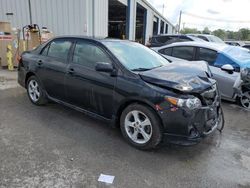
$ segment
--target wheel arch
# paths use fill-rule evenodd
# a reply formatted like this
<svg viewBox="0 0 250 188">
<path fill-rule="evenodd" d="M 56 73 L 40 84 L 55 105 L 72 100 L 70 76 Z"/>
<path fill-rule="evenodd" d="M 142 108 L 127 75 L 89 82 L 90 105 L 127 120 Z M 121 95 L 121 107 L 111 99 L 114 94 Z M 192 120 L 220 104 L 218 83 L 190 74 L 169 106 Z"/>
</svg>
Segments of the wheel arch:
<svg viewBox="0 0 250 188">
<path fill-rule="evenodd" d="M 161 123 L 162 128 L 164 127 L 163 124 L 163 122 L 159 115 L 154 107 L 154 105 L 146 101 L 138 99 L 129 99 L 131 100 L 127 100 L 122 103 L 117 110 L 115 114 L 116 116 L 115 125 L 116 127 L 120 127 L 120 119 L 121 115 L 125 108 L 126 108 L 130 105 L 135 104 L 140 104 L 150 108 L 152 110 L 153 110 L 157 117 Z"/>
<path fill-rule="evenodd" d="M 33 72 L 27 72 L 25 78 L 25 88 L 27 88 L 27 83 L 28 79 L 32 76 L 36 76 L 37 75 Z"/>
</svg>

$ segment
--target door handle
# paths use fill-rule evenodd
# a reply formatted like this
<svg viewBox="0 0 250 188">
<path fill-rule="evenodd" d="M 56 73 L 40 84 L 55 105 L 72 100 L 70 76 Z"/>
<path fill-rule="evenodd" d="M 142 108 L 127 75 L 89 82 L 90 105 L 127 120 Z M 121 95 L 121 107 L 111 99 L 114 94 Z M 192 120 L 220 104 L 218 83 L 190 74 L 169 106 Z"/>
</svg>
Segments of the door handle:
<svg viewBox="0 0 250 188">
<path fill-rule="evenodd" d="M 43 63 L 43 61 L 42 60 L 38 60 L 37 63 L 38 65 L 42 65 Z"/>
<path fill-rule="evenodd" d="M 73 74 L 74 73 L 74 69 L 73 68 L 69 68 L 68 70 L 68 74 Z"/>
</svg>

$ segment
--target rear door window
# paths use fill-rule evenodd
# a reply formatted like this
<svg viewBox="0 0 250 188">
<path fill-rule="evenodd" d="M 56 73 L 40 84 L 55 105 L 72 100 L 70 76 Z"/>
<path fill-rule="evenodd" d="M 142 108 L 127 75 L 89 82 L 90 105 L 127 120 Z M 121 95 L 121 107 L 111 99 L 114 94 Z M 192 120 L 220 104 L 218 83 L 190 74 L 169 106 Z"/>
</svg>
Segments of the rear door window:
<svg viewBox="0 0 250 188">
<path fill-rule="evenodd" d="M 178 47 L 174 47 L 172 52 L 172 56 L 178 58 L 188 60 L 190 61 L 193 60 L 194 51 L 194 47 L 186 46 L 180 46 Z"/>
<path fill-rule="evenodd" d="M 111 63 L 111 61 L 107 54 L 101 49 L 95 45 L 84 41 L 78 41 L 75 46 L 73 57 L 73 63 L 79 64 L 87 67 L 93 69 L 95 69 L 95 64 L 98 62 L 103 62 L 112 64 Z"/>
<path fill-rule="evenodd" d="M 70 49 L 72 43 L 70 41 L 66 40 L 63 40 L 59 39 L 61 40 L 55 40 L 50 43 L 49 48 L 47 54 L 47 56 L 59 59 L 66 61 L 67 60 Z M 46 48 L 44 50 L 46 53 Z"/>
<path fill-rule="evenodd" d="M 198 51 L 197 60 L 203 60 L 209 63 L 209 65 L 213 65 L 217 58 L 217 54 L 218 54 L 216 51 L 205 48 L 199 48 Z"/>
</svg>

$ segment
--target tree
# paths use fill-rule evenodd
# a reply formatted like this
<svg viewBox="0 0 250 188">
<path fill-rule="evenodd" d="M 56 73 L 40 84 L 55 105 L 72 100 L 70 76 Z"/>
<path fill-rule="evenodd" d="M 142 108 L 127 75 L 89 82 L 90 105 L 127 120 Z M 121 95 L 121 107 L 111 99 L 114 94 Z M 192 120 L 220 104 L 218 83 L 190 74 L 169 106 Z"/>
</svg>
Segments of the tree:
<svg viewBox="0 0 250 188">
<path fill-rule="evenodd" d="M 199 34 L 202 33 L 195 28 L 183 28 L 180 32 L 183 34 Z"/>
<path fill-rule="evenodd" d="M 202 34 L 210 34 L 211 32 L 208 27 L 205 27 L 203 31 L 202 30 Z"/>
<path fill-rule="evenodd" d="M 184 28 L 181 31 L 182 34 L 202 34 L 212 34 L 222 39 L 223 40 L 229 39 L 230 40 L 239 40 L 250 41 L 250 29 L 246 28 L 241 28 L 240 30 L 236 31 L 230 31 L 228 30 L 226 31 L 222 29 L 218 29 L 211 32 L 208 27 L 205 27 L 203 31 L 199 31 L 198 29 L 194 28 L 186 28 L 188 27 Z"/>
<path fill-rule="evenodd" d="M 240 39 L 243 40 L 250 40 L 250 30 L 245 28 L 243 28 L 238 31 L 240 36 Z"/>
<path fill-rule="evenodd" d="M 227 37 L 225 38 L 232 40 L 237 40 L 238 38 L 238 32 L 230 31 L 226 31 Z"/>
<path fill-rule="evenodd" d="M 212 34 L 222 39 L 223 40 L 225 40 L 226 36 L 226 31 L 221 29 L 218 29 L 214 31 L 213 30 Z"/>
</svg>

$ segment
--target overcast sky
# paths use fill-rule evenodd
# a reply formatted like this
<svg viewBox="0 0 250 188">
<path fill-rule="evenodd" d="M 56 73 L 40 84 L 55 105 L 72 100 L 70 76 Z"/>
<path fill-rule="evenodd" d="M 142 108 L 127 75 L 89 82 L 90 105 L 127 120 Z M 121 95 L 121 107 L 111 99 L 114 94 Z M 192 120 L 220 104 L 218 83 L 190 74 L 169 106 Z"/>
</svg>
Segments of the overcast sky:
<svg viewBox="0 0 250 188">
<path fill-rule="evenodd" d="M 188 27 L 202 29 L 207 26 L 210 30 L 214 30 L 220 28 L 228 30 L 237 30 L 244 27 L 246 28 L 250 28 L 250 0 L 148 0 L 161 14 L 163 11 L 163 3 L 164 5 L 164 16 L 175 25 L 178 23 L 180 9 L 181 10 L 185 13 L 182 15 L 182 22 L 181 27 L 183 27 L 183 22 L 187 28 Z M 198 16 L 222 20 L 224 21 L 220 22 L 212 20 L 208 20 L 202 19 L 188 15 L 184 12 L 193 14 Z M 242 21 L 242 23 L 233 23 L 236 21 Z M 233 22 L 224 22 L 225 19 Z"/>
</svg>

